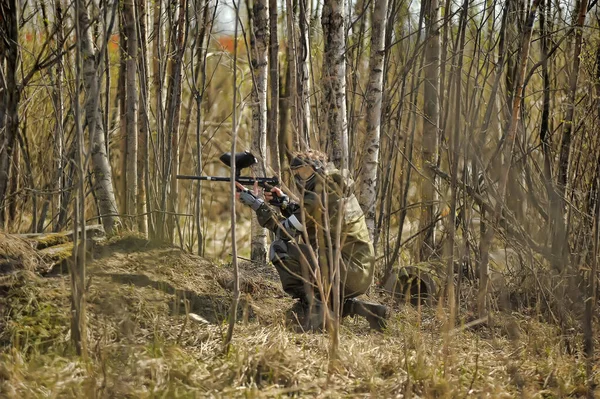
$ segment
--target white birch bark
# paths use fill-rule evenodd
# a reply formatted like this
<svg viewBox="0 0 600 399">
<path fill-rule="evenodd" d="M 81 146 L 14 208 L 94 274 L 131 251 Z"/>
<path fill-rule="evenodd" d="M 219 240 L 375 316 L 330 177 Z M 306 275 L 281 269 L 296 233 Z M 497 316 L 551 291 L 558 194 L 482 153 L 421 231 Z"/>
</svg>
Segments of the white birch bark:
<svg viewBox="0 0 600 399">
<path fill-rule="evenodd" d="M 137 167 L 138 139 L 137 141 L 138 129 L 137 125 L 138 121 L 138 99 L 136 74 L 136 66 L 138 54 L 138 47 L 136 15 L 134 0 L 126 0 L 123 4 L 123 10 L 125 22 L 125 31 L 127 43 L 127 56 L 125 64 L 126 72 L 126 177 L 126 203 L 125 210 L 128 215 L 134 215 L 137 211 L 137 205 L 136 205 L 138 185 Z M 128 228 L 133 230 L 136 225 L 135 220 L 128 216 L 126 219 Z"/>
<path fill-rule="evenodd" d="M 377 184 L 377 173 L 379 161 L 381 118 L 383 80 L 384 52 L 387 6 L 387 0 L 375 0 L 372 18 L 371 51 L 369 63 L 369 80 L 366 94 L 367 98 L 367 129 L 364 148 L 364 163 L 359 180 L 360 186 L 359 202 L 364 212 L 371 239 L 374 233 Z"/>
<path fill-rule="evenodd" d="M 53 93 L 54 110 L 56 117 L 54 143 L 54 151 L 56 174 L 56 180 L 54 184 L 54 188 L 57 194 L 54 195 L 55 206 L 52 212 L 57 216 L 53 224 L 53 231 L 57 231 L 59 226 L 60 214 L 65 206 L 62 202 L 64 181 L 64 132 L 62 127 L 62 123 L 64 116 L 63 93 L 62 89 L 63 71 L 63 62 L 60 53 L 63 49 L 64 40 L 62 7 L 60 0 L 55 0 L 55 26 L 57 37 L 57 43 L 56 48 L 59 58 L 55 69 L 56 73 L 55 81 L 55 85 Z"/>
<path fill-rule="evenodd" d="M 148 53 L 147 49 L 148 39 L 147 31 L 148 21 L 148 17 L 146 0 L 138 0 L 137 8 L 138 12 L 139 30 L 138 34 L 139 42 L 138 63 L 140 74 L 139 80 L 140 84 L 138 116 L 138 140 L 137 175 L 138 186 L 137 199 L 138 229 L 143 235 L 148 235 L 148 223 L 147 206 L 149 202 L 147 198 L 149 181 L 149 107 L 148 89 L 149 85 L 148 74 Z"/>
<path fill-rule="evenodd" d="M 309 68 L 310 48 L 309 32 L 310 24 L 310 2 L 307 0 L 299 0 L 299 17 L 298 21 L 299 33 L 299 37 L 297 57 L 297 99 L 296 101 L 298 113 L 298 128 L 299 134 L 304 142 L 310 147 L 311 118 L 310 99 L 310 66 Z"/>
<path fill-rule="evenodd" d="M 251 151 L 258 156 L 259 164 L 254 167 L 256 176 L 264 176 L 266 169 L 266 146 L 267 124 L 267 88 L 268 66 L 268 13 L 267 0 L 256 0 L 253 5 L 253 30 L 251 40 L 252 62 L 254 78 L 254 86 L 252 92 L 252 140 Z M 266 261 L 266 230 L 260 226 L 253 212 L 251 227 L 252 232 L 251 247 L 251 259 L 262 262 Z"/>
<path fill-rule="evenodd" d="M 322 20 L 324 47 L 324 52 L 322 74 L 323 100 L 322 107 L 324 111 L 321 135 L 322 147 L 326 148 L 330 160 L 338 167 L 348 164 L 348 140 L 346 106 L 346 68 L 345 55 L 344 0 L 325 0 L 323 5 Z"/>
<path fill-rule="evenodd" d="M 81 39 L 82 62 L 85 93 L 85 109 L 87 125 L 92 143 L 91 148 L 91 156 L 95 190 L 103 226 L 107 234 L 111 234 L 116 227 L 120 224 L 113 186 L 111 167 L 106 151 L 105 138 L 101 114 L 99 106 L 99 69 L 96 64 L 96 56 L 95 47 L 93 42 L 89 16 L 87 8 L 82 5 L 79 9 L 78 17 L 82 32 Z"/>
<path fill-rule="evenodd" d="M 279 147 L 279 103 L 280 99 L 279 84 L 279 68 L 278 57 L 279 49 L 277 23 L 278 19 L 277 0 L 269 0 L 269 65 L 270 87 L 270 94 L 271 100 L 268 118 L 267 131 L 267 138 L 269 142 L 269 163 L 275 174 L 280 175 L 281 171 L 281 167 L 279 159 L 280 148 Z"/>
</svg>

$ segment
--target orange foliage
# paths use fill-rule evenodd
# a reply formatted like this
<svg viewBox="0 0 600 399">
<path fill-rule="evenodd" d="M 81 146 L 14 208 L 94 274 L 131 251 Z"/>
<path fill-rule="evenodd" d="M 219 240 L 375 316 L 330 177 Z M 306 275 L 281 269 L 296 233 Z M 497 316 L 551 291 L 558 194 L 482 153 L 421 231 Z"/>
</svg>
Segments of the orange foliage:
<svg viewBox="0 0 600 399">
<path fill-rule="evenodd" d="M 119 34 L 112 34 L 109 40 L 108 44 L 108 48 L 109 52 L 114 52 L 118 50 L 119 48 Z"/>
<path fill-rule="evenodd" d="M 226 51 L 233 53 L 234 51 L 234 47 L 235 43 L 234 38 L 233 36 L 228 36 L 222 35 L 224 36 L 220 36 L 217 40 L 218 46 L 219 46 L 221 50 Z M 240 38 L 238 36 L 237 44 L 238 48 L 238 52 L 245 50 L 245 46 L 244 41 Z"/>
</svg>

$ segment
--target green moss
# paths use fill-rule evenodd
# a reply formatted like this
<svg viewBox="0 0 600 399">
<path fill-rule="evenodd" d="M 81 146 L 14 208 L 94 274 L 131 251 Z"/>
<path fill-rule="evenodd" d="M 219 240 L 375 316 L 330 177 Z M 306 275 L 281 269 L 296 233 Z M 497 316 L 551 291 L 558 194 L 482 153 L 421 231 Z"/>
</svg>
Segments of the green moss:
<svg viewBox="0 0 600 399">
<path fill-rule="evenodd" d="M 50 247 L 68 243 L 70 240 L 69 236 L 63 233 L 50 233 L 52 234 L 43 235 L 32 239 L 37 243 L 36 249 L 41 250 Z"/>
<path fill-rule="evenodd" d="M 53 265 L 59 265 L 71 257 L 73 252 L 73 242 L 68 242 L 63 244 L 59 245 L 52 246 L 40 251 L 43 259 L 47 262 Z"/>
</svg>

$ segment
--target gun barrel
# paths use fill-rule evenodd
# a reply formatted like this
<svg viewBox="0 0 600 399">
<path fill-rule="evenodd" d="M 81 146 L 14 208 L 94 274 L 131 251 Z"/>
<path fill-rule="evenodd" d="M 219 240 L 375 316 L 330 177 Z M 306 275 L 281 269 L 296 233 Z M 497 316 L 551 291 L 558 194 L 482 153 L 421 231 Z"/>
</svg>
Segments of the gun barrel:
<svg viewBox="0 0 600 399">
<path fill-rule="evenodd" d="M 268 184 L 274 186 L 279 185 L 279 179 L 275 176 L 270 178 L 266 177 L 260 177 L 256 178 L 244 176 L 236 177 L 235 180 L 245 185 L 252 185 L 258 181 L 259 185 Z M 211 181 L 230 182 L 232 177 L 216 176 L 209 176 L 187 175 L 176 175 L 176 179 L 200 180 L 205 181 Z"/>
<path fill-rule="evenodd" d="M 210 176 L 185 175 L 176 175 L 176 178 L 179 179 L 202 180 L 205 181 L 231 181 L 231 177 Z"/>
</svg>

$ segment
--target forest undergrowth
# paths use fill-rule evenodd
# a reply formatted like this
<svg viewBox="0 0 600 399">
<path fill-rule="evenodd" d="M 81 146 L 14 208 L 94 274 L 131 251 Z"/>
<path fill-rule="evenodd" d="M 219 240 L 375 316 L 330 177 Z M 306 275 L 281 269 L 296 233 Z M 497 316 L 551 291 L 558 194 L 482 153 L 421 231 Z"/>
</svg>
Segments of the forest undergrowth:
<svg viewBox="0 0 600 399">
<path fill-rule="evenodd" d="M 470 327 L 459 321 L 453 329 L 448 327 L 448 316 L 443 308 L 392 302 L 387 294 L 376 288 L 369 294 L 372 298 L 393 306 L 394 312 L 388 328 L 384 333 L 370 332 L 365 320 L 345 318 L 342 323 L 339 354 L 334 360 L 329 354 L 329 336 L 325 333 L 293 331 L 286 313 L 293 303 L 281 290 L 275 271 L 271 266 L 241 262 L 242 299 L 231 349 L 226 355 L 222 349 L 234 276 L 227 262 L 216 263 L 167 246 L 130 236 L 111 240 L 97 247 L 88 269 L 87 292 L 87 357 L 77 357 L 71 350 L 69 333 L 70 282 L 68 272 L 56 271 L 42 278 L 27 266 L 2 277 L 0 307 L 1 314 L 0 396 L 10 398 L 67 397 L 245 397 L 494 397 L 578 397 L 586 394 L 585 365 L 580 346 L 581 337 L 564 335 L 558 327 L 525 312 L 495 314 L 493 326 L 480 324 Z M 463 319 L 470 305 L 458 312 Z"/>
</svg>

